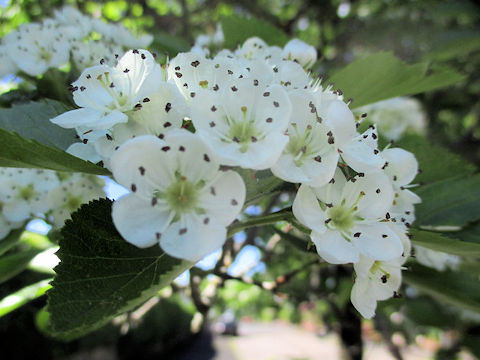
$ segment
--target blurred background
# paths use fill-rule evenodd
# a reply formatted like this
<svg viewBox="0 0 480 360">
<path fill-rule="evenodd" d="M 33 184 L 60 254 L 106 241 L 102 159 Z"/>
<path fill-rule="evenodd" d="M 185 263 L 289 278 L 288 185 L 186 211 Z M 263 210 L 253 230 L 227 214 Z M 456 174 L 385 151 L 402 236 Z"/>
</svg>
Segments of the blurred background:
<svg viewBox="0 0 480 360">
<path fill-rule="evenodd" d="M 294 240 L 279 242 L 281 236 L 271 236 L 271 231 L 254 229 L 228 240 L 224 250 L 214 253 L 136 311 L 120 318 L 93 334 L 68 344 L 55 341 L 42 334 L 44 296 L 0 318 L 0 349 L 3 359 L 213 359 L 221 360 L 266 359 L 327 359 L 348 358 L 348 347 L 362 346 L 359 336 L 364 336 L 364 359 L 473 359 L 480 356 L 480 316 L 409 287 L 403 288 L 403 298 L 381 302 L 374 321 L 361 321 L 348 303 L 351 289 L 351 268 L 312 265 Z M 246 1 L 186 0 L 95 1 L 0 0 L 0 37 L 26 22 L 40 21 L 65 5 L 73 5 L 86 14 L 112 22 L 121 22 L 135 33 L 151 33 L 154 39 L 151 49 L 171 57 L 182 51 L 188 51 L 200 34 L 214 34 L 219 23 L 227 23 L 240 16 L 253 16 L 274 26 L 290 37 L 297 37 L 316 47 L 319 60 L 312 70 L 321 75 L 343 67 L 354 59 L 379 51 L 390 51 L 407 63 L 428 62 L 434 66 L 447 65 L 465 75 L 465 79 L 453 86 L 415 96 L 419 102 L 427 138 L 434 143 L 448 148 L 480 166 L 480 6 L 473 1 L 407 0 L 310 1 L 290 0 Z M 52 276 L 28 270 L 0 286 L 0 299 L 31 283 Z M 281 207 L 290 200 L 280 196 L 273 201 L 248 208 L 251 215 Z M 23 87 L 13 77 L 0 80 L 0 93 Z M 111 198 L 118 197 L 122 190 L 112 185 L 107 189 Z M 465 270 L 478 278 L 478 267 Z M 41 241 L 32 234 L 30 241 Z M 0 102 L 8 102 L 5 93 Z"/>
</svg>

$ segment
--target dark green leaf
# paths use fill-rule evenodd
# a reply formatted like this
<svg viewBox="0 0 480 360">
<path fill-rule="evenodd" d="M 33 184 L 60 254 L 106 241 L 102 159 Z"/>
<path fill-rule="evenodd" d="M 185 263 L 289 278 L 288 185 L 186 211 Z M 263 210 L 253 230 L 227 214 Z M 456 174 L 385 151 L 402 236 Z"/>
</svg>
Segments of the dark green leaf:
<svg viewBox="0 0 480 360">
<path fill-rule="evenodd" d="M 0 256 L 2 255 L 14 246 L 15 246 L 20 239 L 21 234 L 22 236 L 23 229 L 15 229 L 17 230 L 12 230 L 4 239 L 0 239 Z"/>
<path fill-rule="evenodd" d="M 109 171 L 101 167 L 90 162 L 85 161 L 69 154 L 59 149 L 43 145 L 34 140 L 29 140 L 22 137 L 15 133 L 9 132 L 0 128 L 0 143 L 3 147 L 0 151 L 0 166 L 7 167 L 34 168 L 44 168 L 58 171 L 75 172 L 81 172 L 100 175 L 110 175 Z"/>
<path fill-rule="evenodd" d="M 413 244 L 418 245 L 433 250 L 461 256 L 474 256 L 480 257 L 480 244 L 460 240 L 448 237 L 442 234 L 433 232 L 411 229 L 410 232 L 413 236 L 412 240 Z M 451 236 L 455 236 L 454 232 Z"/>
<path fill-rule="evenodd" d="M 71 144 L 77 141 L 75 138 L 75 130 L 61 128 L 48 120 L 71 109 L 67 106 L 55 100 L 46 99 L 41 102 L 32 102 L 20 105 L 15 105 L 11 108 L 0 109 L 0 127 L 12 132 L 16 132 L 23 137 L 35 140 L 42 144 L 66 150 Z"/>
<path fill-rule="evenodd" d="M 467 177 L 462 176 L 444 180 L 423 186 L 416 191 L 418 195 L 422 198 L 422 203 L 416 206 L 416 225 L 445 226 L 463 226 L 470 222 L 480 219 L 480 213 L 477 206 L 480 202 L 480 174 Z"/>
<path fill-rule="evenodd" d="M 41 251 L 33 249 L 19 252 L 9 255 L 4 256 L 0 258 L 0 283 L 1 283 L 15 276 L 27 268 L 28 263 Z"/>
<path fill-rule="evenodd" d="M 51 315 L 50 331 L 53 336 L 66 340 L 82 336 L 104 325 L 114 317 L 138 306 L 154 295 L 181 273 L 191 267 L 193 263 L 169 257 L 157 245 L 147 249 L 140 249 L 126 242 L 116 230 L 111 218 L 111 202 L 103 198 L 82 206 L 79 211 L 75 212 L 62 230 L 63 238 L 60 242 L 60 249 L 57 254 L 61 261 L 55 269 L 57 274 L 52 284 L 54 288 L 48 292 L 48 310 Z"/>
<path fill-rule="evenodd" d="M 224 44 L 225 48 L 235 48 L 246 40 L 251 37 L 260 37 L 270 46 L 276 45 L 282 47 L 288 42 L 288 38 L 286 34 L 271 24 L 267 22 L 254 17 L 248 17 L 234 15 L 223 18 L 221 22 L 225 40 Z"/>
<path fill-rule="evenodd" d="M 422 136 L 410 134 L 406 136 L 394 144 L 397 146 L 414 153 L 419 163 L 419 168 L 423 171 L 416 177 L 415 182 L 422 182 L 426 184 L 457 176 L 467 176 L 474 173 L 476 169 L 473 165 L 459 156 L 442 147 L 432 144 Z"/>
<path fill-rule="evenodd" d="M 471 277 L 469 274 L 457 272 L 449 271 L 440 272 L 417 264 L 412 264 L 411 271 L 402 272 L 405 282 L 412 286 L 442 302 L 443 302 L 476 312 L 480 313 L 480 282 Z"/>
<path fill-rule="evenodd" d="M 421 63 L 410 65 L 403 62 L 389 52 L 379 52 L 364 58 L 356 60 L 343 69 L 333 74 L 328 81 L 334 83 L 335 89 L 341 89 L 346 98 L 353 98 L 352 109 L 382 100 L 399 96 L 416 94 L 447 86 L 463 80 L 464 76 L 446 67 L 430 68 L 428 63 Z"/>
</svg>

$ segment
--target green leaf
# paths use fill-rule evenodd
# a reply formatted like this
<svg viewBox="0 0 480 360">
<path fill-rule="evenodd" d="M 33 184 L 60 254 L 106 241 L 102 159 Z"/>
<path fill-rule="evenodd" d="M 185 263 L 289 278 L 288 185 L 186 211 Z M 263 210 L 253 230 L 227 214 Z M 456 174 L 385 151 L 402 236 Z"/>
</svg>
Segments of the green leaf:
<svg viewBox="0 0 480 360">
<path fill-rule="evenodd" d="M 424 293 L 429 295 L 442 302 L 480 313 L 480 282 L 476 280 L 466 273 L 447 271 L 441 272 L 416 264 L 411 264 L 411 271 L 403 272 L 404 281 L 410 285 L 415 287 Z"/>
<path fill-rule="evenodd" d="M 0 256 L 2 255 L 18 243 L 22 234 L 23 230 L 24 229 L 15 229 L 17 230 L 12 230 L 4 239 L 0 239 Z"/>
<path fill-rule="evenodd" d="M 433 250 L 461 256 L 480 256 L 480 244 L 460 240 L 448 237 L 442 234 L 433 232 L 411 229 L 410 232 L 413 236 L 412 240 L 413 244 L 418 245 Z"/>
<path fill-rule="evenodd" d="M 280 179 L 273 175 L 270 170 L 255 171 L 248 169 L 237 168 L 239 169 L 235 169 L 241 176 L 245 183 L 247 191 L 245 203 L 245 207 L 254 204 L 261 199 L 276 192 L 283 190 L 285 183 Z"/>
<path fill-rule="evenodd" d="M 189 51 L 191 47 L 190 43 L 186 40 L 180 37 L 176 36 L 163 32 L 156 32 L 154 35 L 154 39 L 151 45 L 152 48 L 157 49 L 161 52 L 168 52 L 169 57 L 172 58 L 180 52 L 185 52 Z"/>
<path fill-rule="evenodd" d="M 43 145 L 34 140 L 29 140 L 22 137 L 15 133 L 12 133 L 0 128 L 0 143 L 3 147 L 0 151 L 0 166 L 7 167 L 34 168 L 41 168 L 59 171 L 74 172 L 80 172 L 99 175 L 109 175 L 110 171 L 90 162 L 85 161 L 69 154 L 59 149 Z"/>
<path fill-rule="evenodd" d="M 364 58 L 356 60 L 343 69 L 338 71 L 332 75 L 329 81 L 334 83 L 336 89 L 340 89 L 344 94 L 346 98 L 353 98 L 352 108 L 399 96 L 416 94 L 447 86 L 463 80 L 464 76 L 447 67 L 429 67 L 429 63 L 421 63 L 410 65 L 403 62 L 389 52 L 379 52 Z"/>
<path fill-rule="evenodd" d="M 235 15 L 232 15 L 227 17 L 223 18 L 221 22 L 225 40 L 224 44 L 225 48 L 235 48 L 246 40 L 251 37 L 259 37 L 265 41 L 270 46 L 276 45 L 282 47 L 288 42 L 288 36 L 273 25 L 260 19 L 253 17 L 247 17 Z"/>
<path fill-rule="evenodd" d="M 79 141 L 75 139 L 76 132 L 72 129 L 64 129 L 50 122 L 49 119 L 72 109 L 71 108 L 55 100 L 46 99 L 41 102 L 32 102 L 20 105 L 15 105 L 11 108 L 0 109 L 0 127 L 11 132 L 15 132 L 25 138 L 35 140 L 44 145 L 55 147 L 65 150 L 73 143 Z"/>
<path fill-rule="evenodd" d="M 476 32 L 457 32 L 455 33 L 450 33 L 444 34 L 449 38 L 444 40 L 434 47 L 432 51 L 425 56 L 424 55 L 424 60 L 446 61 L 449 60 L 467 56 L 469 53 L 480 50 L 480 35 Z"/>
<path fill-rule="evenodd" d="M 4 256 L 0 258 L 0 283 L 4 282 L 15 276 L 24 270 L 25 270 L 29 262 L 41 251 L 34 249 L 32 250 L 28 250 L 15 253 L 10 255 Z"/>
<path fill-rule="evenodd" d="M 410 134 L 395 143 L 395 145 L 415 154 L 420 168 L 423 171 L 416 177 L 415 182 L 422 182 L 426 184 L 462 175 L 467 176 L 474 173 L 476 170 L 475 166 L 459 156 L 440 146 L 432 144 L 422 136 L 418 135 Z"/>
<path fill-rule="evenodd" d="M 63 238 L 60 242 L 60 249 L 57 254 L 61 261 L 55 269 L 57 274 L 52 284 L 53 288 L 48 293 L 48 310 L 51 315 L 50 331 L 53 336 L 63 340 L 70 340 L 84 335 L 108 323 L 113 317 L 135 308 L 153 296 L 162 288 L 167 285 L 183 272 L 191 267 L 193 263 L 169 257 L 157 245 L 147 249 L 140 249 L 126 242 L 117 231 L 111 219 L 111 200 L 100 199 L 83 206 L 72 215 L 72 220 L 67 221 L 62 231 Z"/>
<path fill-rule="evenodd" d="M 274 226 L 271 226 L 274 232 L 280 236 L 282 240 L 286 241 L 294 247 L 301 251 L 307 252 L 309 249 L 309 240 L 305 238 L 301 238 L 292 234 L 292 233 L 283 231 Z"/>
<path fill-rule="evenodd" d="M 480 202 L 480 174 L 467 177 L 462 176 L 444 180 L 423 186 L 415 192 L 422 198 L 422 203 L 416 206 L 416 225 L 443 226 L 464 226 L 468 223 L 480 219 L 480 213 L 477 206 Z"/>
<path fill-rule="evenodd" d="M 37 298 L 45 294 L 46 291 L 52 287 L 48 283 L 53 279 L 47 279 L 28 286 L 18 291 L 7 296 L 0 301 L 0 317 L 1 317 L 22 306 L 28 302 Z"/>
</svg>

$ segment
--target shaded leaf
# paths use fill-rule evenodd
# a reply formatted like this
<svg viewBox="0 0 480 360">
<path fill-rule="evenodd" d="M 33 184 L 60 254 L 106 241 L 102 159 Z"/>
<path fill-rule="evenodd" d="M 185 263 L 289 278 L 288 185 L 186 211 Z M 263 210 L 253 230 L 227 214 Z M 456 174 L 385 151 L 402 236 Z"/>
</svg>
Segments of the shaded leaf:
<svg viewBox="0 0 480 360">
<path fill-rule="evenodd" d="M 23 230 L 24 229 L 15 229 L 17 230 L 12 230 L 4 239 L 0 239 L 0 255 L 2 255 L 18 243 L 22 234 Z"/>
<path fill-rule="evenodd" d="M 415 287 L 422 292 L 429 295 L 442 302 L 457 306 L 461 308 L 470 310 L 475 312 L 480 313 L 480 282 L 469 275 L 465 273 L 449 271 L 440 272 L 417 264 L 411 264 L 411 271 L 403 272 L 403 277 L 406 283 Z"/>
<path fill-rule="evenodd" d="M 80 172 L 101 175 L 109 175 L 110 171 L 90 162 L 85 161 L 69 154 L 60 149 L 40 144 L 36 141 L 26 139 L 15 133 L 9 132 L 0 128 L 0 142 L 2 145 L 0 152 L 0 166 L 7 167 L 34 168 L 41 168 L 59 171 L 74 172 Z"/>
<path fill-rule="evenodd" d="M 461 256 L 480 256 L 480 244 L 460 240 L 449 237 L 439 233 L 434 232 L 411 229 L 410 232 L 413 236 L 412 240 L 413 244 L 418 245 L 433 250 Z M 456 235 L 454 232 L 452 236 Z"/>
<path fill-rule="evenodd" d="M 344 94 L 346 98 L 353 98 L 352 108 L 358 107 L 383 100 L 399 96 L 416 94 L 447 86 L 463 80 L 464 76 L 447 67 L 430 67 L 428 63 L 406 64 L 389 52 L 379 52 L 365 58 L 359 59 L 333 74 L 328 81 L 333 82 L 336 89 L 340 89 Z"/>
<path fill-rule="evenodd" d="M 273 25 L 263 20 L 253 17 L 248 17 L 233 15 L 223 18 L 221 22 L 225 40 L 224 45 L 225 48 L 235 48 L 246 40 L 251 37 L 259 37 L 265 41 L 270 46 L 276 45 L 282 47 L 289 41 L 287 35 Z"/>
<path fill-rule="evenodd" d="M 404 137 L 394 144 L 415 154 L 420 168 L 423 171 L 415 178 L 414 182 L 422 182 L 426 184 L 461 175 L 465 176 L 475 173 L 476 167 L 461 157 L 440 146 L 432 144 L 422 136 L 412 134 Z"/>
<path fill-rule="evenodd" d="M 4 256 L 0 258 L 0 283 L 4 282 L 15 276 L 24 270 L 25 270 L 29 262 L 41 251 L 33 249 L 19 252 L 9 255 Z"/>
<path fill-rule="evenodd" d="M 422 198 L 422 203 L 416 206 L 416 225 L 447 226 L 463 226 L 470 222 L 480 219 L 480 213 L 478 210 L 478 205 L 480 201 L 480 174 L 467 177 L 462 176 L 448 179 L 423 186 L 416 191 L 418 195 Z"/>
<path fill-rule="evenodd" d="M 50 122 L 49 119 L 72 109 L 58 101 L 47 99 L 41 102 L 30 102 L 26 104 L 19 105 L 15 105 L 11 108 L 0 109 L 0 127 L 5 129 L 11 132 L 15 132 L 25 138 L 35 140 L 42 144 L 66 150 L 71 144 L 78 141 L 75 137 L 76 133 L 74 129 L 65 129 Z"/>
<path fill-rule="evenodd" d="M 51 314 L 50 331 L 53 336 L 65 340 L 76 338 L 86 334 L 108 323 L 113 317 L 135 308 L 150 298 L 184 271 L 191 267 L 193 263 L 169 257 L 157 246 L 145 249 L 138 248 L 126 242 L 117 231 L 111 219 L 111 200 L 101 199 L 82 206 L 79 211 L 75 212 L 62 230 L 63 238 L 60 242 L 60 249 L 57 254 L 61 261 L 55 269 L 57 274 L 52 284 L 53 288 L 48 293 L 48 310 Z"/>
</svg>

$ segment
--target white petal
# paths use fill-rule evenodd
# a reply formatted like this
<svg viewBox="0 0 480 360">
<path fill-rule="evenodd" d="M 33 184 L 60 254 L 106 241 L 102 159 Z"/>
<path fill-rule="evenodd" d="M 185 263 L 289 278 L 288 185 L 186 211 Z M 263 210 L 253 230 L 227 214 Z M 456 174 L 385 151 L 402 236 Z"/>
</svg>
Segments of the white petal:
<svg viewBox="0 0 480 360">
<path fill-rule="evenodd" d="M 119 71 L 113 74 L 113 82 L 124 90 L 129 96 L 132 103 L 134 103 L 158 91 L 163 76 L 161 67 L 156 62 L 151 53 L 145 50 L 141 49 L 139 50 L 129 50 L 119 61 L 116 68 Z M 125 69 L 130 70 L 125 74 Z"/>
<path fill-rule="evenodd" d="M 125 240 L 134 245 L 141 248 L 146 248 L 158 243 L 164 228 L 169 220 L 169 213 L 151 206 L 150 202 L 144 200 L 133 194 L 128 194 L 113 203 L 112 208 L 112 218 L 116 228 Z"/>
<path fill-rule="evenodd" d="M 354 284 L 352 289 L 351 296 L 351 301 L 353 305 L 360 313 L 364 318 L 370 319 L 375 316 L 375 313 L 377 302 L 376 298 L 372 294 L 371 290 L 368 285 L 368 280 L 357 279 Z"/>
<path fill-rule="evenodd" d="M 215 176 L 219 167 L 219 164 L 216 157 L 211 149 L 201 140 L 199 136 L 184 129 L 176 129 L 174 132 L 173 130 L 166 136 L 166 142 L 175 150 L 182 147 L 182 151 L 178 151 L 175 161 L 176 163 L 176 167 L 181 174 L 191 181 L 197 182 L 199 180 L 210 180 Z"/>
<path fill-rule="evenodd" d="M 254 113 L 255 119 L 255 124 L 267 134 L 272 131 L 283 132 L 287 129 L 292 109 L 291 103 L 287 93 L 281 85 L 273 85 L 266 88 L 257 99 L 256 104 L 256 108 Z M 273 119 L 270 122 L 265 120 L 269 118 Z M 251 92 L 255 90 L 253 86 Z"/>
<path fill-rule="evenodd" d="M 84 160 L 90 161 L 94 163 L 96 163 L 100 161 L 101 160 L 100 156 L 96 153 L 95 148 L 94 146 L 89 143 L 85 144 L 81 142 L 79 142 L 71 145 L 70 145 L 66 151 L 68 153 Z"/>
<path fill-rule="evenodd" d="M 320 187 L 314 187 L 313 190 L 318 199 L 325 203 L 332 204 L 336 205 L 341 203 L 343 196 L 344 189 L 347 183 L 346 179 L 341 170 L 337 168 L 334 174 L 332 181 Z"/>
<path fill-rule="evenodd" d="M 339 156 L 336 151 L 331 151 L 325 154 L 322 154 L 321 158 L 321 162 L 312 159 L 305 162 L 303 168 L 306 174 L 308 174 L 309 180 L 305 183 L 313 187 L 317 187 L 325 185 L 333 178 L 337 167 Z"/>
<path fill-rule="evenodd" d="M 340 233 L 336 231 L 331 231 L 329 230 L 322 234 L 312 231 L 311 238 L 315 245 L 318 253 L 323 259 L 332 264 L 337 264 L 354 263 L 358 261 L 359 257 L 359 252 L 355 246 L 350 242 L 344 239 Z"/>
<path fill-rule="evenodd" d="M 196 262 L 208 254 L 222 246 L 226 239 L 226 227 L 218 224 L 212 219 L 206 224 L 203 216 L 191 214 L 184 214 L 180 220 L 170 225 L 166 231 L 161 235 L 160 245 L 165 252 L 171 256 Z"/>
<path fill-rule="evenodd" d="M 361 193 L 364 194 L 358 204 L 359 215 L 364 218 L 374 219 L 375 218 L 384 218 L 387 212 L 391 207 L 394 196 L 393 188 L 389 179 L 384 173 L 379 171 L 379 172 L 368 174 L 363 177 L 357 177 L 355 182 L 349 181 L 345 188 L 344 195 L 348 204 L 352 204 L 356 202 Z"/>
<path fill-rule="evenodd" d="M 220 172 L 216 180 L 207 186 L 201 195 L 199 202 L 199 207 L 205 209 L 209 218 L 213 218 L 219 224 L 225 226 L 229 225 L 239 214 L 244 204 L 246 193 L 246 189 L 243 180 L 239 174 L 233 171 L 229 171 L 225 172 Z"/>
<path fill-rule="evenodd" d="M 156 190 L 168 187 L 174 179 L 173 176 L 174 171 L 172 161 L 169 155 L 170 150 L 167 143 L 154 136 L 149 135 L 145 135 L 130 140 L 123 144 L 113 155 L 111 159 L 111 165 L 113 174 L 117 182 L 129 189 L 135 189 L 137 193 L 148 197 L 152 196 L 153 192 Z"/>
<path fill-rule="evenodd" d="M 29 204 L 25 201 L 21 200 L 17 200 L 3 204 L 3 209 L 2 207 L 3 214 L 7 220 L 15 222 L 27 220 L 30 216 L 31 212 L 31 208 Z"/>
<path fill-rule="evenodd" d="M 353 243 L 360 252 L 366 256 L 374 260 L 387 261 L 401 256 L 404 250 L 402 242 L 396 233 L 385 223 L 375 223 L 377 224 L 365 225 L 357 225 L 352 229 L 352 233 L 360 233 L 358 237 L 352 236 L 351 238 Z"/>
<path fill-rule="evenodd" d="M 314 193 L 310 187 L 306 185 L 301 185 L 294 200 L 292 209 L 294 215 L 299 222 L 320 234 L 324 233 L 326 230 L 325 224 L 326 216 L 322 210 Z"/>
<path fill-rule="evenodd" d="M 341 147 L 357 135 L 354 117 L 353 113 L 343 101 L 336 100 L 334 101 L 328 102 L 326 106 L 317 102 L 317 112 L 323 119 L 328 127 L 332 129 L 335 141 L 338 147 Z"/>
<path fill-rule="evenodd" d="M 342 153 L 342 157 L 348 165 L 357 172 L 363 173 L 367 173 L 377 171 L 382 168 L 385 162 L 378 150 L 371 147 L 366 142 L 355 139 L 346 145 L 341 148 Z"/>
<path fill-rule="evenodd" d="M 406 185 L 413 181 L 418 172 L 418 163 L 414 155 L 407 151 L 400 148 L 390 148 L 383 151 L 382 154 L 383 158 L 388 161 L 388 165 L 385 169 L 385 172 L 393 179 L 395 186 L 401 186 Z"/>
</svg>

